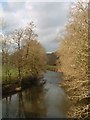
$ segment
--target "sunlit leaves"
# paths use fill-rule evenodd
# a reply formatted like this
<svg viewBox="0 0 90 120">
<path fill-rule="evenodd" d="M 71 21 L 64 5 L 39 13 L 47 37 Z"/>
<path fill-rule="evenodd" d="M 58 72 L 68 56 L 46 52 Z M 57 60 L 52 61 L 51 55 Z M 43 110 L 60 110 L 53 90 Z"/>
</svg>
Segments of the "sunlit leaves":
<svg viewBox="0 0 90 120">
<path fill-rule="evenodd" d="M 46 70 L 46 54 L 44 49 L 40 43 L 38 42 L 37 41 L 37 35 L 34 31 L 35 26 L 33 22 L 30 22 L 26 27 L 22 29 L 23 28 L 14 31 L 13 33 L 7 36 L 2 36 L 2 48 L 3 64 L 4 68 L 6 71 L 6 75 L 4 75 L 8 77 L 8 75 L 10 73 L 10 69 L 15 69 L 17 74 L 16 75 L 16 79 L 22 80 L 22 78 L 27 77 L 31 77 L 29 76 L 36 77 L 40 77 L 38 76 Z M 8 79 L 10 79 L 9 77 Z M 7 73 L 8 71 L 8 74 Z"/>
<path fill-rule="evenodd" d="M 73 102 L 78 103 L 76 102 L 82 99 L 88 95 L 88 85 L 84 84 L 82 87 L 82 84 L 83 82 L 88 83 L 88 74 L 89 68 L 88 70 L 89 64 L 89 51 L 88 34 L 88 4 L 86 3 L 78 2 L 77 4 L 73 6 L 70 12 L 70 18 L 67 25 L 66 26 L 66 34 L 64 35 L 62 43 L 58 51 L 58 55 L 60 56 L 58 61 L 61 61 L 57 63 L 61 63 L 60 70 L 58 70 L 63 72 L 65 76 L 65 80 L 63 83 L 64 86 L 66 86 L 70 99 L 72 99 Z M 82 110 L 80 111 L 76 110 L 77 107 L 80 108 L 82 107 L 77 105 L 76 108 L 73 105 L 71 108 L 71 113 L 70 117 L 77 117 L 81 118 Z M 86 107 L 85 105 L 84 107 L 82 103 L 82 105 L 85 109 Z M 78 97 L 75 97 L 76 96 Z"/>
</svg>

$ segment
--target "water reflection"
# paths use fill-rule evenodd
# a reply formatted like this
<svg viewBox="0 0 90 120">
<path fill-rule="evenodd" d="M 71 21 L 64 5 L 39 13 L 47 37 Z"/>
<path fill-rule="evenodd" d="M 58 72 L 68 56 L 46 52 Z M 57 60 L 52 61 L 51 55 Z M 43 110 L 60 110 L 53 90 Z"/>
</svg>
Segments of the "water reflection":
<svg viewBox="0 0 90 120">
<path fill-rule="evenodd" d="M 9 110 L 8 99 L 6 97 L 6 116 L 9 117 Z"/>
<path fill-rule="evenodd" d="M 24 102 L 23 101 L 22 92 L 17 94 L 18 96 L 18 109 L 17 116 L 15 117 L 22 118 L 23 118 L 25 113 Z"/>
<path fill-rule="evenodd" d="M 3 118 L 33 118 L 31 117 L 39 118 L 43 117 L 48 118 L 52 117 L 57 118 L 62 118 L 66 117 L 65 115 L 68 108 L 68 101 L 66 97 L 65 93 L 62 88 L 58 87 L 58 83 L 60 80 L 61 79 L 57 77 L 57 73 L 55 72 L 50 72 L 50 71 L 46 73 L 44 78 L 47 80 L 46 84 L 43 86 L 38 86 L 32 87 L 22 92 L 20 92 L 16 94 L 3 99 L 2 110 L 2 114 Z M 53 74 L 53 78 L 52 76 Z"/>
<path fill-rule="evenodd" d="M 47 107 L 46 106 L 44 97 L 43 88 L 44 87 L 38 87 L 40 86 L 36 87 L 32 87 L 31 89 L 27 90 L 22 93 L 20 93 L 18 94 L 19 100 L 19 105 L 18 109 L 19 107 L 18 113 L 18 117 L 23 117 L 27 118 L 34 117 L 40 117 L 44 116 L 42 117 L 46 116 Z M 23 115 L 25 116 L 22 116 Z"/>
<path fill-rule="evenodd" d="M 5 98 L 6 103 L 5 108 L 5 113 L 4 115 L 7 119 L 9 116 L 9 109 L 11 98 L 11 96 Z"/>
</svg>

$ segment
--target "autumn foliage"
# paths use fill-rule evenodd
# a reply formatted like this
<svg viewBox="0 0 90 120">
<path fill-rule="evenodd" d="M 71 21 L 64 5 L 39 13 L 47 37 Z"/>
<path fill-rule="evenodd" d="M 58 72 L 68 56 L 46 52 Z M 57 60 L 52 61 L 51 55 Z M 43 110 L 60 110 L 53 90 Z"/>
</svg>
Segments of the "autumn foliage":
<svg viewBox="0 0 90 120">
<path fill-rule="evenodd" d="M 83 3 L 84 2 L 78 2 L 78 3 L 73 5 L 70 12 L 70 17 L 68 22 L 65 28 L 66 33 L 63 38 L 61 44 L 60 42 L 60 47 L 58 51 L 59 60 L 57 62 L 60 66 L 59 72 L 60 71 L 62 71 L 64 75 L 64 80 L 62 84 L 66 90 L 69 98 L 72 102 L 72 104 L 68 113 L 69 118 L 70 117 L 77 118 L 87 118 L 88 116 L 89 103 L 88 102 L 90 98 L 89 93 L 89 84 L 90 86 L 89 77 L 89 52 L 88 35 L 88 30 L 89 26 L 88 19 L 88 12 L 89 14 L 88 4 L 87 2 Z"/>
<path fill-rule="evenodd" d="M 35 27 L 33 22 L 30 22 L 25 28 L 16 30 L 12 33 L 10 35 L 4 36 L 4 35 L 0 38 L 2 41 L 2 77 L 4 81 L 9 81 L 13 79 L 21 80 L 19 81 L 21 82 L 23 78 L 30 77 L 35 77 L 37 80 L 39 76 L 44 73 L 46 69 L 46 65 L 47 61 L 45 49 L 43 47 L 38 41 L 38 36 L 39 35 L 35 34 L 34 29 Z"/>
</svg>

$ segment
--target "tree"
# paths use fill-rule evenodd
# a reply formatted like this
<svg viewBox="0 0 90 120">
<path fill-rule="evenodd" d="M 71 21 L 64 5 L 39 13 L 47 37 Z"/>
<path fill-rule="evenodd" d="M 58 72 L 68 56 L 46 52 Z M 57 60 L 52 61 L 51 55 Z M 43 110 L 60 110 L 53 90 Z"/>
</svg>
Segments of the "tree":
<svg viewBox="0 0 90 120">
<path fill-rule="evenodd" d="M 18 78 L 20 81 L 20 85 L 22 81 L 22 78 L 26 77 L 30 77 L 31 76 L 36 78 L 37 79 L 42 72 L 45 71 L 46 67 L 46 54 L 44 49 L 40 43 L 38 42 L 37 41 L 37 34 L 35 34 L 34 30 L 35 26 L 34 26 L 33 22 L 29 23 L 24 29 L 20 29 L 15 31 L 11 38 L 13 41 L 12 45 L 11 45 L 14 49 L 10 57 L 12 65 L 13 66 L 17 69 L 18 74 Z"/>
<path fill-rule="evenodd" d="M 14 61 L 16 66 L 18 70 L 18 78 L 21 82 L 22 76 L 21 74 L 23 73 L 21 73 L 22 71 L 22 66 L 23 68 L 22 63 L 22 59 L 23 61 L 22 56 L 22 49 L 21 51 L 22 46 L 23 32 L 23 30 L 21 29 L 17 30 L 14 32 L 14 37 L 13 37 L 16 50 L 16 52 L 14 54 Z"/>
<path fill-rule="evenodd" d="M 3 71 L 2 74 L 4 75 L 2 75 L 6 81 L 10 80 L 11 79 L 10 66 L 9 52 L 10 48 L 10 43 L 9 38 L 10 37 L 6 36 L 3 35 L 1 39 L 2 45 L 2 67 Z M 6 77 L 6 78 L 5 79 L 5 77 Z"/>
<path fill-rule="evenodd" d="M 81 101 L 87 99 L 88 95 L 88 74 L 88 57 L 89 53 L 88 38 L 88 25 L 89 27 L 88 20 L 88 3 L 86 2 L 79 2 L 73 6 L 70 13 L 70 17 L 68 23 L 66 27 L 66 33 L 62 41 L 62 43 L 58 51 L 59 58 L 58 63 L 62 63 L 61 64 L 60 72 L 61 70 L 64 74 L 64 78 L 65 80 L 63 83 L 64 86 L 68 86 L 67 87 L 66 91 L 68 91 L 69 96 L 72 100 L 75 104 L 76 103 L 79 101 Z M 87 113 L 86 111 L 85 113 L 85 108 L 87 112 L 88 107 L 88 105 L 85 106 L 83 103 L 81 106 L 79 105 L 72 107 L 71 108 L 71 115 L 69 112 L 69 117 L 79 117 L 77 118 L 87 117 Z"/>
<path fill-rule="evenodd" d="M 26 54 L 27 48 L 28 46 L 28 55 L 25 62 L 28 64 L 26 64 L 27 74 L 29 71 L 29 75 L 31 72 L 31 75 L 37 78 L 38 76 L 39 78 L 39 76 L 42 72 L 46 70 L 46 62 L 47 60 L 45 51 L 41 44 L 38 42 L 36 41 L 38 40 L 31 40 L 25 48 L 24 51 Z"/>
</svg>

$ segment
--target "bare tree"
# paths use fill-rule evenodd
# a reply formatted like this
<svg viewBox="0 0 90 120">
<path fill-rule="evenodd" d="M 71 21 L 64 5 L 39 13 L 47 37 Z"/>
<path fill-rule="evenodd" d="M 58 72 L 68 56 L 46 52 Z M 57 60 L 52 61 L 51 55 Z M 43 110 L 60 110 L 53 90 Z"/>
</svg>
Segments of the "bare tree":
<svg viewBox="0 0 90 120">
<path fill-rule="evenodd" d="M 24 32 L 22 29 L 18 29 L 20 30 L 16 30 L 13 35 L 13 37 L 15 48 L 16 49 L 14 55 L 14 63 L 16 66 L 18 73 L 18 79 L 20 80 L 20 84 L 21 84 L 22 78 L 22 71 L 23 67 L 22 62 L 23 61 L 22 54 L 23 54 L 22 51 L 22 46 L 23 48 L 22 43 Z"/>
<path fill-rule="evenodd" d="M 2 69 L 5 70 L 2 72 L 5 72 L 5 75 L 2 75 L 7 77 L 3 79 L 7 80 L 6 81 L 11 79 L 10 66 L 9 52 L 10 47 L 9 38 L 8 36 L 4 36 L 3 34 L 2 43 L 2 67 L 3 65 Z"/>
</svg>

